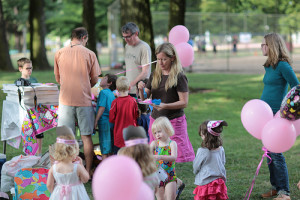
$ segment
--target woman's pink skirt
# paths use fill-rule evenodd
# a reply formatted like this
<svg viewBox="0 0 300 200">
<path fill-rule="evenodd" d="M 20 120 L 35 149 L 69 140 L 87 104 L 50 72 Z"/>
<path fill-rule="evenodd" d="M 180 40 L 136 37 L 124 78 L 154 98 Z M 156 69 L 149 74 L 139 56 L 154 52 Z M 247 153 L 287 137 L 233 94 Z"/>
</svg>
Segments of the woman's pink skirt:
<svg viewBox="0 0 300 200">
<path fill-rule="evenodd" d="M 193 194 L 195 194 L 194 199 L 195 200 L 227 200 L 228 198 L 227 192 L 227 188 L 223 179 L 219 178 L 220 179 L 217 179 L 208 184 L 200 186 L 198 186 L 194 189 Z"/>
<path fill-rule="evenodd" d="M 174 140 L 177 144 L 177 157 L 176 162 L 190 162 L 194 160 L 195 156 L 194 151 L 188 136 L 187 127 L 186 117 L 184 114 L 183 116 L 170 120 L 170 121 L 173 126 L 175 132 L 173 136 L 172 135 L 171 140 Z M 154 121 L 154 120 L 150 115 L 150 121 L 148 133 L 149 133 L 150 143 L 154 140 L 155 140 L 151 130 L 152 125 Z"/>
</svg>

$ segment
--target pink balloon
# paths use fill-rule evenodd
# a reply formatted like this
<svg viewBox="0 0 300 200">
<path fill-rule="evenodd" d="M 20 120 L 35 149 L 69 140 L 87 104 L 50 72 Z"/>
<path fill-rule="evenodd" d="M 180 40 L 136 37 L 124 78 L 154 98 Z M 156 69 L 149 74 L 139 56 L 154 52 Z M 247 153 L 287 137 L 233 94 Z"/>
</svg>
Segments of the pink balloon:
<svg viewBox="0 0 300 200">
<path fill-rule="evenodd" d="M 190 44 L 186 43 L 180 43 L 175 46 L 178 56 L 182 66 L 184 67 L 188 67 L 189 66 L 193 63 L 194 59 L 194 52 L 193 48 Z"/>
<path fill-rule="evenodd" d="M 135 188 L 139 188 L 142 183 L 142 174 L 141 170 L 139 166 L 133 159 L 126 156 L 111 156 L 103 161 L 96 169 L 93 178 L 92 183 L 93 195 L 95 200 L 118 200 L 120 199 L 125 200 L 129 200 L 136 199 L 138 194 Z"/>
<path fill-rule="evenodd" d="M 286 151 L 290 149 L 292 147 L 296 140 L 296 132 L 295 128 L 291 122 L 285 119 L 281 118 L 275 118 L 271 120 L 264 126 L 264 127 L 262 131 L 262 135 L 261 139 L 264 146 L 271 152 L 277 153 L 281 153 Z"/>
<path fill-rule="evenodd" d="M 273 114 L 272 110 L 269 105 L 265 102 L 261 100 L 257 99 L 255 99 L 248 101 L 243 107 L 241 113 L 241 120 L 244 127 L 251 135 L 258 139 L 261 139 L 262 130 L 266 123 L 272 119 L 273 119 Z"/>
<path fill-rule="evenodd" d="M 189 32 L 187 28 L 185 26 L 181 25 L 178 25 L 174 27 L 170 30 L 169 35 L 169 42 L 173 44 L 174 45 L 176 45 L 180 43 L 184 43 L 188 42 L 189 38 Z"/>
<path fill-rule="evenodd" d="M 278 111 L 277 112 L 274 116 L 274 118 L 281 118 L 280 114 L 280 110 Z"/>
<path fill-rule="evenodd" d="M 154 191 L 152 191 L 152 189 L 144 182 L 143 181 L 138 192 L 138 196 L 136 200 L 154 200 Z"/>
<path fill-rule="evenodd" d="M 300 119 L 293 121 L 291 121 L 294 126 L 296 130 L 296 136 L 299 136 L 300 134 Z"/>
</svg>

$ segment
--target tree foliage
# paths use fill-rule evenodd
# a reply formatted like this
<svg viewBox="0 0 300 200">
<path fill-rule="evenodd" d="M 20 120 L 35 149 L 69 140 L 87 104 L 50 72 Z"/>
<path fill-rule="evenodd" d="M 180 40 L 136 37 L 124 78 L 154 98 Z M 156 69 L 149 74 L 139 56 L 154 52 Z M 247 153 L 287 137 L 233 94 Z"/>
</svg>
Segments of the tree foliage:
<svg viewBox="0 0 300 200">
<path fill-rule="evenodd" d="M 27 26 L 29 5 L 29 1 L 25 1 L 11 0 L 3 0 L 3 8 L 4 16 L 6 23 L 6 29 L 8 36 L 8 38 L 12 38 L 13 35 L 15 40 L 11 40 L 10 44 L 12 48 L 17 49 L 18 49 L 21 53 L 24 40 L 23 37 L 23 30 L 26 30 Z"/>
<path fill-rule="evenodd" d="M 95 7 L 96 13 L 95 11 L 96 25 L 96 35 L 97 41 L 101 42 L 102 43 L 106 43 L 107 39 L 108 20 L 107 19 L 107 7 L 115 0 L 94 0 L 95 2 Z"/>
<path fill-rule="evenodd" d="M 83 12 L 82 0 L 75 0 L 69 1 L 71 0 L 63 1 L 57 1 L 56 0 L 54 4 L 51 4 L 50 0 L 47 0 L 47 5 L 52 7 L 52 9 L 47 9 L 46 12 L 46 24 L 48 31 L 49 34 L 57 36 L 63 38 L 70 38 L 71 32 L 74 28 L 82 26 L 82 10 Z"/>
<path fill-rule="evenodd" d="M 152 44 L 154 35 L 166 35 L 169 30 L 174 26 L 178 24 L 183 24 L 189 28 L 191 35 L 196 34 L 204 34 L 207 30 L 212 34 L 236 34 L 240 32 L 249 32 L 261 34 L 272 31 L 289 34 L 298 32 L 300 12 L 299 0 L 191 0 L 148 0 L 144 1 L 140 0 L 120 0 L 121 4 L 131 5 L 120 10 L 129 16 L 135 16 L 131 21 L 137 22 L 141 29 L 141 38 L 150 44 L 153 51 L 154 49 L 154 43 Z M 70 37 L 71 30 L 80 26 L 86 26 L 89 33 L 89 48 L 95 51 L 95 43 L 98 41 L 105 44 L 107 40 L 107 7 L 116 0 L 41 0 L 36 3 L 44 2 L 43 18 L 47 28 L 41 28 L 43 32 L 44 36 L 58 37 L 64 40 Z M 11 49 L 17 49 L 21 51 L 23 42 L 29 43 L 29 33 L 27 33 L 27 37 L 23 38 L 22 32 L 25 28 L 29 29 L 29 1 L 11 0 L 2 0 L 3 15 L 2 17 L 5 21 L 5 28 L 2 23 L 0 29 L 2 38 L 4 29 L 9 42 L 1 41 L 1 51 L 7 51 L 4 46 L 8 44 Z M 162 12 L 154 16 L 151 16 L 149 11 Z M 122 20 L 121 25 L 126 21 L 123 14 L 120 20 Z M 86 7 L 86 12 L 84 11 L 85 5 L 93 5 L 94 9 L 91 7 Z M 94 10 L 95 21 L 90 19 L 93 19 L 91 10 Z M 39 52 L 32 53 L 33 56 Z M 88 21 L 83 19 L 88 17 Z M 47 60 L 44 56 L 42 59 Z M 92 30 L 94 28 L 94 36 Z"/>
</svg>

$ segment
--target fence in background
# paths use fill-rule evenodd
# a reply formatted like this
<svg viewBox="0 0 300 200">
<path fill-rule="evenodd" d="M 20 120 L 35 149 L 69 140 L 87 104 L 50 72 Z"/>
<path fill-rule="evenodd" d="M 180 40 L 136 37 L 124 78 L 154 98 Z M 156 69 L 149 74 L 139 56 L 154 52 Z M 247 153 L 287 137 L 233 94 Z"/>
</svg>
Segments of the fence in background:
<svg viewBox="0 0 300 200">
<path fill-rule="evenodd" d="M 285 40 L 288 48 L 293 51 L 292 56 L 294 63 L 293 68 L 300 73 L 300 34 L 286 34 L 291 32 L 283 21 L 286 17 L 285 15 L 230 13 L 196 13 L 186 12 L 185 21 L 185 25 L 188 29 L 190 33 L 190 42 L 193 46 L 195 51 L 195 59 L 193 65 L 188 70 L 195 72 L 214 72 L 212 71 L 247 73 L 264 73 L 262 65 L 266 58 L 262 56 L 260 48 L 261 43 L 265 34 L 271 32 L 276 32 L 281 34 Z M 110 65 L 113 67 L 120 65 L 123 61 L 123 41 L 121 37 L 120 30 L 121 26 L 120 21 L 120 5 L 116 1 L 108 8 L 108 44 Z M 158 45 L 167 40 L 168 28 L 168 12 L 152 12 L 152 18 L 155 40 L 155 44 Z M 233 48 L 236 43 L 236 50 Z"/>
</svg>

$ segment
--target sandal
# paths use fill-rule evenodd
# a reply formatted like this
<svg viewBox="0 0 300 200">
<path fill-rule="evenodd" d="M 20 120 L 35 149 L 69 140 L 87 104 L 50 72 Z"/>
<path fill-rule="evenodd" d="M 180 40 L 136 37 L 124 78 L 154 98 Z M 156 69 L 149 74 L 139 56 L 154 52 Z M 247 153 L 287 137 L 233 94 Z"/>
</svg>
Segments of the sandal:
<svg viewBox="0 0 300 200">
<path fill-rule="evenodd" d="M 179 200 L 179 197 L 185 187 L 185 185 L 182 181 L 182 183 L 178 188 L 177 193 L 176 200 Z"/>
</svg>

